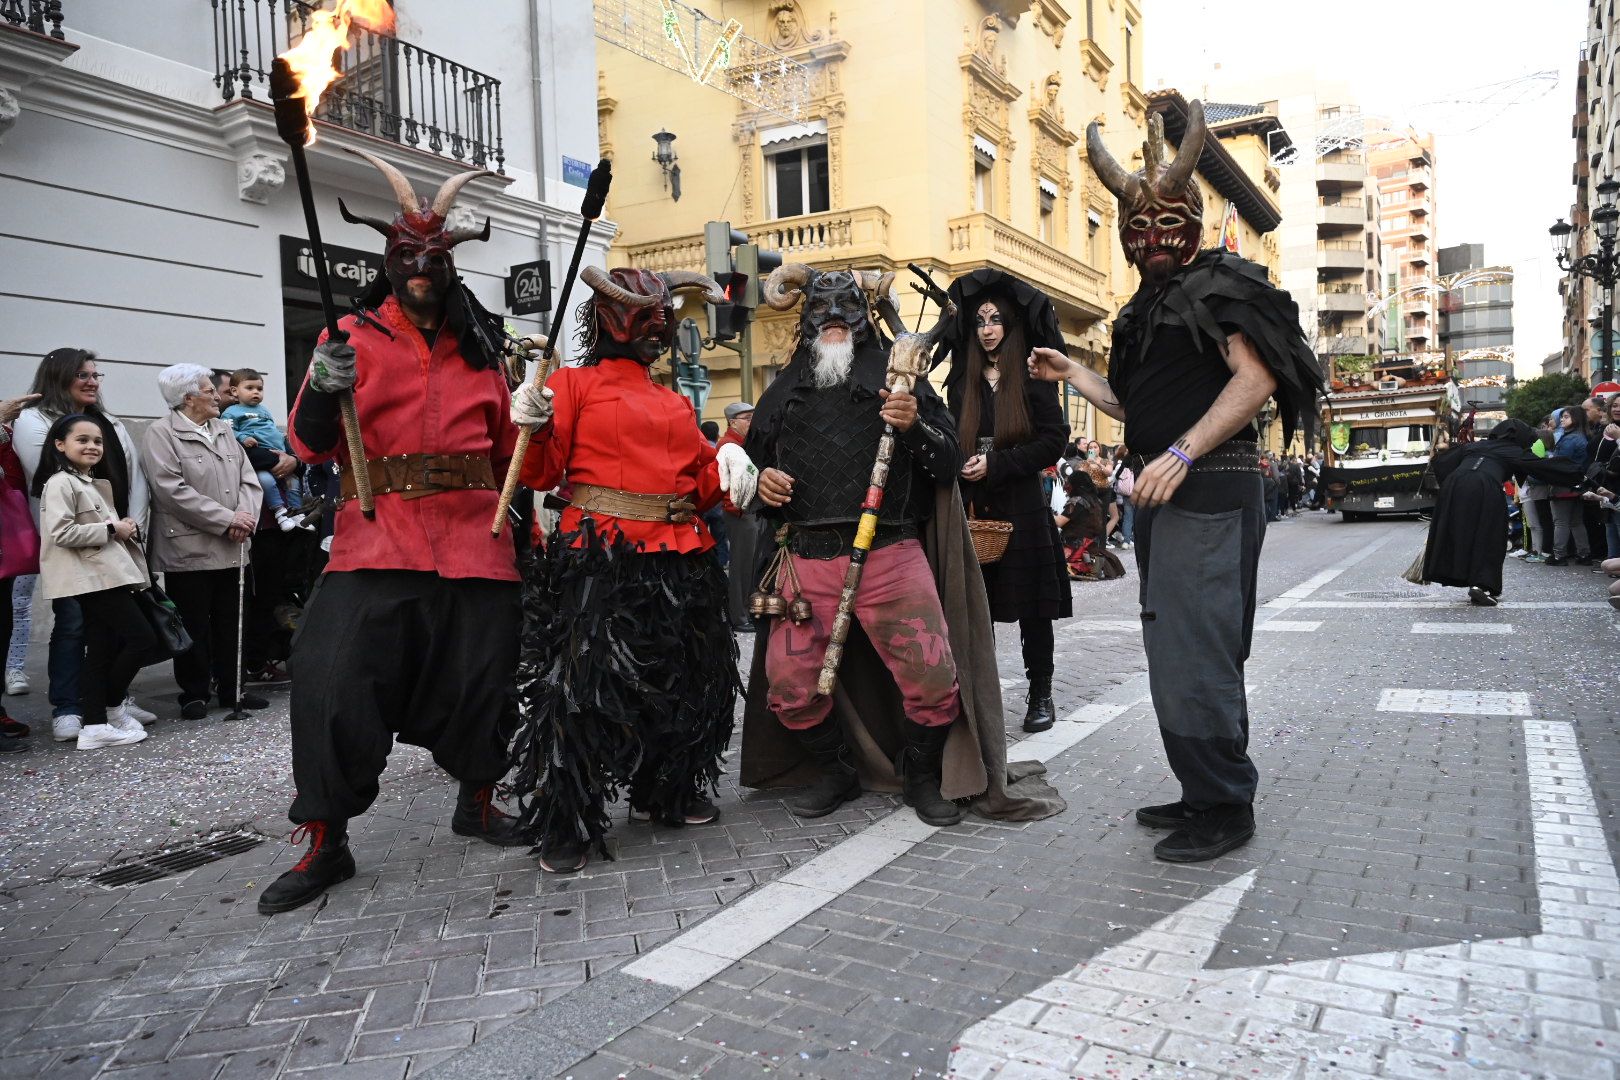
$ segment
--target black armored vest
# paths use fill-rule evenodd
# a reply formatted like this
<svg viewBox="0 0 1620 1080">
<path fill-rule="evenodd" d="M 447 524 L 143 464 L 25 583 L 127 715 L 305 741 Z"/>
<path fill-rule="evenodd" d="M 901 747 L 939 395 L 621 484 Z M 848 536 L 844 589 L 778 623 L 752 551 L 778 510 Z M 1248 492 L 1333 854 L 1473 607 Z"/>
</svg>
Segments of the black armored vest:
<svg viewBox="0 0 1620 1080">
<path fill-rule="evenodd" d="M 789 523 L 813 527 L 858 520 L 885 424 L 879 414 L 880 398 L 863 387 L 846 384 L 823 390 L 807 384 L 785 405 L 777 447 L 777 467 L 794 478 L 793 497 L 781 512 Z M 914 468 L 911 452 L 897 440 L 892 458 L 880 518 L 881 523 L 893 525 L 916 521 L 919 515 L 913 504 Z"/>
</svg>

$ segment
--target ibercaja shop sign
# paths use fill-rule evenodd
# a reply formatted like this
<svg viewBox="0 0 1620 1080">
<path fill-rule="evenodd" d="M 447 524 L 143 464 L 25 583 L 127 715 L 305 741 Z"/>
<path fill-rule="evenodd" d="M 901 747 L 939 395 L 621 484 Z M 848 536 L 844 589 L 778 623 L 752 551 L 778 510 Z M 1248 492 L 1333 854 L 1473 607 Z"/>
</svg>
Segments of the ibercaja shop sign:
<svg viewBox="0 0 1620 1080">
<path fill-rule="evenodd" d="M 332 288 L 335 294 L 351 298 L 359 297 L 382 271 L 382 258 L 380 254 L 326 244 L 327 262 Z M 280 241 L 282 282 L 284 286 L 313 290 L 318 289 L 315 261 L 307 241 L 297 237 L 281 236 Z"/>
</svg>

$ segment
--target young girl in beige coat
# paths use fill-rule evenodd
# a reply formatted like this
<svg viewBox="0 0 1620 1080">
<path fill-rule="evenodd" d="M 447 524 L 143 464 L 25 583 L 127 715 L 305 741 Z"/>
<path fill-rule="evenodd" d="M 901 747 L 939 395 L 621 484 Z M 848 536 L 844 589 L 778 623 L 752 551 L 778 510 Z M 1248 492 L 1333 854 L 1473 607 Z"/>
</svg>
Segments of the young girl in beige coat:
<svg viewBox="0 0 1620 1080">
<path fill-rule="evenodd" d="M 133 519 L 116 517 L 110 484 L 94 475 L 104 453 L 102 430 L 90 417 L 69 414 L 56 421 L 48 434 L 33 488 L 40 499 L 41 579 L 46 599 L 76 597 L 84 614 L 86 655 L 81 680 L 83 719 L 76 746 L 81 750 L 133 744 L 146 738 L 146 731 L 124 706 L 131 682 L 156 645 L 155 636 L 134 596 L 151 584 L 139 546 L 139 527 Z"/>
</svg>

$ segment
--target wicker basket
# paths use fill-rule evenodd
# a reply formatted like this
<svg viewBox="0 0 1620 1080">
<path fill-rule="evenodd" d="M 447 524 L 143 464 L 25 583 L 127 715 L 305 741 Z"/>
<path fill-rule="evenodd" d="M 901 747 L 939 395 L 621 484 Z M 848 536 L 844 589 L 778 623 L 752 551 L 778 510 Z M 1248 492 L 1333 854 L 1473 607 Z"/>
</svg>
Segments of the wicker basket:
<svg viewBox="0 0 1620 1080">
<path fill-rule="evenodd" d="M 968 524 L 976 557 L 981 565 L 996 563 L 1003 557 L 1008 547 L 1014 528 L 1011 522 L 969 517 Z"/>
</svg>

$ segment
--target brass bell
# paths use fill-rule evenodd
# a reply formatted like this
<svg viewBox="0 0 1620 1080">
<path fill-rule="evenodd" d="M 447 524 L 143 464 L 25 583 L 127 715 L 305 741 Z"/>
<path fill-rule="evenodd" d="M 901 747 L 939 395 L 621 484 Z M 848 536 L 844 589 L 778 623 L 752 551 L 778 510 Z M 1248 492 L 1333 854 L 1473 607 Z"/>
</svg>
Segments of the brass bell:
<svg viewBox="0 0 1620 1080">
<path fill-rule="evenodd" d="M 788 603 L 782 595 L 770 595 L 765 598 L 762 614 L 767 617 L 781 617 L 787 613 Z"/>
<path fill-rule="evenodd" d="M 796 624 L 801 624 L 810 620 L 812 611 L 810 601 L 800 597 L 793 600 L 789 606 L 789 619 Z"/>
<path fill-rule="evenodd" d="M 771 595 L 757 589 L 749 596 L 749 610 L 751 615 L 757 617 L 765 615 L 767 603 Z"/>
</svg>

